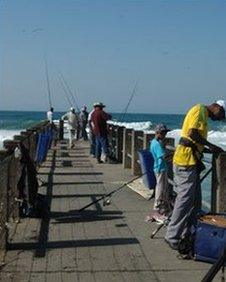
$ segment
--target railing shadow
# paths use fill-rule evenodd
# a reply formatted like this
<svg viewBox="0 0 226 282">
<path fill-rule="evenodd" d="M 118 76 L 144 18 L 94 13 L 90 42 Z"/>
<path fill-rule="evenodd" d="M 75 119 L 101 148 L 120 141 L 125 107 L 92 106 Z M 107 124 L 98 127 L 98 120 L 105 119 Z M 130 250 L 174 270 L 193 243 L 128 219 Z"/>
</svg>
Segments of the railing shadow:
<svg viewBox="0 0 226 282">
<path fill-rule="evenodd" d="M 44 257 L 46 253 L 46 246 L 48 239 L 49 228 L 50 218 L 50 214 L 41 220 L 41 224 L 39 234 L 37 245 L 37 247 L 35 251 L 35 257 Z M 54 149 L 53 154 L 51 168 L 48 177 L 47 190 L 46 194 L 48 207 L 51 209 L 52 196 L 53 184 L 53 176 L 55 168 L 56 152 Z"/>
<path fill-rule="evenodd" d="M 103 246 L 107 246 L 126 245 L 139 244 L 139 241 L 135 238 L 130 237 L 128 238 L 116 237 L 118 238 L 108 238 L 94 239 L 76 240 L 56 241 L 47 242 L 45 246 L 45 250 L 48 249 L 52 249 L 71 248 L 94 247 Z M 10 250 L 32 250 L 36 249 L 37 250 L 40 244 L 33 242 L 29 243 L 14 243 L 10 245 Z"/>
<path fill-rule="evenodd" d="M 51 214 L 51 218 L 55 219 L 55 222 L 52 222 L 52 224 L 75 223 L 82 222 L 84 222 L 103 221 L 108 220 L 123 219 L 122 212 L 118 211 L 108 211 L 86 210 L 82 212 L 78 212 L 78 210 L 70 210 L 72 211 L 64 212 L 52 212 Z"/>
<path fill-rule="evenodd" d="M 67 175 L 76 175 L 80 176 L 85 175 L 89 176 L 90 174 L 91 176 L 94 175 L 92 176 L 97 175 L 103 175 L 103 173 L 101 172 L 55 172 L 54 175 L 64 175 L 62 176 Z M 49 175 L 49 172 L 39 172 L 38 175 Z"/>
</svg>

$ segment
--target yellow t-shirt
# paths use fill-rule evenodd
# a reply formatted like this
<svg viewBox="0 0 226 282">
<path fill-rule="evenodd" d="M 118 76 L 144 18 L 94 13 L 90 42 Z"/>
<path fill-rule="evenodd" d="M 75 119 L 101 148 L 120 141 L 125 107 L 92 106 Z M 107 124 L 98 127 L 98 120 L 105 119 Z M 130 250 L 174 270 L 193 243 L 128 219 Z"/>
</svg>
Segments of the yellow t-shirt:
<svg viewBox="0 0 226 282">
<path fill-rule="evenodd" d="M 193 141 L 189 136 L 189 130 L 192 129 L 198 129 L 201 136 L 206 139 L 207 137 L 208 127 L 207 129 L 208 123 L 208 112 L 205 106 L 200 104 L 196 104 L 198 105 L 193 106 L 188 112 L 184 120 L 181 133 L 181 137 L 189 138 L 192 142 Z M 182 145 L 178 144 L 178 145 L 174 154 L 173 163 L 180 166 L 186 166 L 195 165 L 196 161 L 192 153 L 192 149 L 190 147 L 186 147 Z M 203 145 L 197 144 L 195 143 L 199 151 L 202 152 L 204 147 Z"/>
</svg>

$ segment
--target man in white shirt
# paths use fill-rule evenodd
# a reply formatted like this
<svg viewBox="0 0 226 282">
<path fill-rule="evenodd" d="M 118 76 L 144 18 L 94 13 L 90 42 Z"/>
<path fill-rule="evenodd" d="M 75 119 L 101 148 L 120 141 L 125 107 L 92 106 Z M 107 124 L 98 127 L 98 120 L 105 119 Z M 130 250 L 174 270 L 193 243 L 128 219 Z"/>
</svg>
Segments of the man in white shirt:
<svg viewBox="0 0 226 282">
<path fill-rule="evenodd" d="M 75 112 L 75 109 L 73 108 L 71 108 L 69 112 L 62 116 L 61 119 L 69 121 L 68 122 L 69 138 L 69 148 L 73 148 L 74 147 L 73 140 L 75 135 L 75 131 L 78 130 L 79 120 L 78 116 Z"/>
<path fill-rule="evenodd" d="M 53 123 L 53 113 L 54 109 L 52 106 L 49 111 L 47 113 L 47 121 L 48 119 L 51 124 Z"/>
</svg>

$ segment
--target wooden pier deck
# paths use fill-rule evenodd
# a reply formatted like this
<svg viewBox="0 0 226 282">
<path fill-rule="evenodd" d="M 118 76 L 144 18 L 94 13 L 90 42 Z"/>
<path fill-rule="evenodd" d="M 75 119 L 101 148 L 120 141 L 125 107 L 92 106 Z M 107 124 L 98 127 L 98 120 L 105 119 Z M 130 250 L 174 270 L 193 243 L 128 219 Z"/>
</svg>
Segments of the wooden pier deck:
<svg viewBox="0 0 226 282">
<path fill-rule="evenodd" d="M 107 192 L 111 191 L 132 178 L 130 170 L 122 169 L 122 164 L 96 164 L 95 160 L 89 156 L 89 142 L 78 141 L 74 149 L 68 150 L 64 140 L 49 151 L 47 159 L 39 170 L 39 176 L 49 183 L 38 191 L 47 195 L 51 211 L 49 218 L 44 219 L 30 218 L 23 218 L 18 225 L 5 257 L 5 265 L 0 271 L 0 281 L 52 281 L 56 282 L 83 281 L 87 282 L 98 281 L 173 281 L 200 281 L 211 266 L 204 263 L 178 259 L 177 252 L 171 250 L 164 242 L 163 237 L 166 230 L 161 230 L 153 241 L 149 236 L 157 225 L 144 222 L 145 216 L 152 207 L 151 201 L 147 201 L 131 190 L 126 187 L 114 195 L 111 205 L 105 206 L 98 203 L 79 214 L 78 209 Z"/>
</svg>

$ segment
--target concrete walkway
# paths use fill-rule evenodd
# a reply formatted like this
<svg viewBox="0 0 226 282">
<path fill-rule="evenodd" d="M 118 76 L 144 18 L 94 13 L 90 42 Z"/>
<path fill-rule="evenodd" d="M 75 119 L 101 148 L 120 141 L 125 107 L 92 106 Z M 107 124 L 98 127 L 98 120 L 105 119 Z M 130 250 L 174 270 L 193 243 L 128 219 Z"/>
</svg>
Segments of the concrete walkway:
<svg viewBox="0 0 226 282">
<path fill-rule="evenodd" d="M 0 281 L 57 281 L 82 281 L 89 282 L 96 281 L 100 282 L 121 281 L 190 281 L 200 281 L 211 265 L 199 262 L 177 259 L 177 252 L 171 250 L 164 242 L 163 238 L 165 230 L 161 230 L 154 239 L 150 239 L 151 232 L 156 228 L 155 224 L 145 223 L 144 218 L 152 206 L 152 202 L 144 199 L 130 189 L 126 187 L 114 195 L 111 205 L 104 206 L 100 202 L 81 213 L 77 210 L 107 192 L 111 191 L 132 178 L 129 170 L 123 170 L 121 164 L 96 164 L 95 159 L 89 157 L 89 144 L 78 140 L 74 149 L 68 150 L 65 141 L 59 144 L 49 152 L 47 160 L 39 170 L 40 177 L 48 182 L 48 185 L 40 188 L 40 193 L 46 194 L 51 208 L 50 217 L 45 219 L 23 218 L 19 224 L 6 256 L 6 265 L 2 269 L 0 275 Z M 219 281 L 219 277 L 214 281 Z"/>
</svg>

